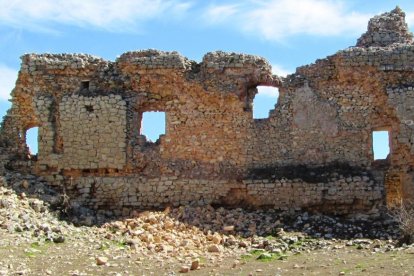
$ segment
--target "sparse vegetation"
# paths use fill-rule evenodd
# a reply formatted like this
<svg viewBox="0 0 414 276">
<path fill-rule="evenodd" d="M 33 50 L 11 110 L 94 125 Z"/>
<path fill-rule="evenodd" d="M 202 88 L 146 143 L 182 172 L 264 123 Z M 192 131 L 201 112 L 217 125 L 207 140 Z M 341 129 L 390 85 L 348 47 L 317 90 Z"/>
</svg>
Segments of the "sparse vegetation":
<svg viewBox="0 0 414 276">
<path fill-rule="evenodd" d="M 396 206 L 391 209 L 391 214 L 398 224 L 401 232 L 401 236 L 399 240 L 399 245 L 406 244 L 414 244 L 414 206 L 413 202 L 402 202 Z"/>
<path fill-rule="evenodd" d="M 287 259 L 287 255 L 283 253 L 275 253 L 269 252 L 265 250 L 259 249 L 254 249 L 256 250 L 252 250 L 247 254 L 242 255 L 241 258 L 242 259 L 246 261 L 252 260 L 254 259 L 263 262 L 265 262 L 277 260 L 283 260 Z"/>
</svg>

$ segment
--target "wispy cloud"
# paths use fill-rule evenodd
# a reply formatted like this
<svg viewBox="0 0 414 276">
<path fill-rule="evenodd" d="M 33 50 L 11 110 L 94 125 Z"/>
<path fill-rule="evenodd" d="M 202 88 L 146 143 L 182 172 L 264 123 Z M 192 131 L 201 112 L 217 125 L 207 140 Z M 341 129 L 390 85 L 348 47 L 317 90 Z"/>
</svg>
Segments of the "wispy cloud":
<svg viewBox="0 0 414 276">
<path fill-rule="evenodd" d="M 207 23 L 208 24 L 213 24 L 222 22 L 227 21 L 229 17 L 234 16 L 239 12 L 239 10 L 240 6 L 235 4 L 231 5 L 227 5 L 213 5 L 208 8 L 207 9 L 204 15 L 204 19 Z"/>
<path fill-rule="evenodd" d="M 221 20 L 214 20 L 218 23 L 225 23 L 234 27 L 243 32 L 256 34 L 266 39 L 271 40 L 280 41 L 284 38 L 294 35 L 301 34 L 327 36 L 348 34 L 351 35 L 362 33 L 366 28 L 367 22 L 371 15 L 350 11 L 346 5 L 346 1 L 318 0 L 272 0 L 268 1 L 252 0 L 243 5 L 219 5 L 211 6 L 206 12 L 206 19 L 211 14 L 216 15 L 212 18 L 221 18 Z M 220 17 L 219 11 L 224 11 Z"/>
<path fill-rule="evenodd" d="M 292 71 L 285 68 L 281 65 L 276 64 L 272 64 L 272 73 L 279 76 L 284 77 L 288 76 L 287 75 L 292 73 Z"/>
<path fill-rule="evenodd" d="M 160 17 L 168 13 L 168 16 L 179 16 L 184 13 L 191 7 L 191 3 L 177 0 L 73 0 L 69 1 L 65 0 L 0 0 L 0 24 L 16 27 L 45 31 L 53 30 L 53 24 L 62 24 L 86 27 L 94 27 L 114 31 L 119 31 L 132 30 L 139 25 L 139 23 L 153 18 Z"/>
<path fill-rule="evenodd" d="M 0 101 L 5 101 L 9 99 L 10 98 L 10 94 L 15 85 L 15 84 L 17 77 L 17 71 L 4 65 L 0 64 Z"/>
</svg>

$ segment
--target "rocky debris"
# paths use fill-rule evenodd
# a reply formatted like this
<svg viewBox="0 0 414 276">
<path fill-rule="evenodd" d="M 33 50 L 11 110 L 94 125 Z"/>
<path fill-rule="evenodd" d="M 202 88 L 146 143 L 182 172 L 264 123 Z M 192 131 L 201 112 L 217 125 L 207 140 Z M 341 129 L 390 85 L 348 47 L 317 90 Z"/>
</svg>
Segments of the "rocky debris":
<svg viewBox="0 0 414 276">
<path fill-rule="evenodd" d="M 333 250 L 348 247 L 375 252 L 397 250 L 395 240 L 399 235 L 395 222 L 386 217 L 371 217 L 360 215 L 349 218 L 334 217 L 304 212 L 282 212 L 274 210 L 262 210 L 250 211 L 239 208 L 235 209 L 215 208 L 211 206 L 202 207 L 186 206 L 175 208 L 168 208 L 163 211 L 136 211 L 132 216 L 125 218 L 111 218 L 105 223 L 97 227 L 76 227 L 72 223 L 59 219 L 59 211 L 53 211 L 49 203 L 32 195 L 31 189 L 39 190 L 42 186 L 42 182 L 35 179 L 28 181 L 29 185 L 21 185 L 23 179 L 30 180 L 30 176 L 10 175 L 1 178 L 0 195 L 0 230 L 16 234 L 25 241 L 52 241 L 56 243 L 67 242 L 74 233 L 85 232 L 88 239 L 99 245 L 99 249 L 109 248 L 107 243 L 118 244 L 128 250 L 142 254 L 147 258 L 165 262 L 180 262 L 182 267 L 178 270 L 183 273 L 219 263 L 224 259 L 248 256 L 262 260 L 283 259 L 292 254 L 314 250 L 325 249 Z M 98 266 L 108 265 L 109 256 L 98 256 L 94 260 Z M 52 199 L 55 192 L 44 186 L 45 199 Z M 94 222 L 101 221 L 105 218 L 96 216 L 90 219 Z M 201 257 L 208 259 L 207 264 L 201 261 Z M 5 180 L 16 181 L 13 185 Z M 37 250 L 32 247 L 30 254 Z M 23 188 L 27 193 L 22 193 Z"/>
<path fill-rule="evenodd" d="M 230 258 L 243 255 L 262 260 L 284 259 L 293 254 L 323 249 L 332 250 L 348 247 L 375 252 L 382 252 L 396 249 L 395 240 L 398 236 L 398 232 L 394 222 L 389 218 L 369 217 L 365 215 L 360 215 L 349 218 L 332 217 L 304 212 L 287 212 L 283 213 L 272 210 L 249 211 L 241 209 L 231 209 L 207 207 L 197 207 L 187 206 L 172 209 L 168 208 L 163 212 L 157 211 L 151 211 L 137 212 L 134 217 L 108 222 L 102 226 L 106 233 L 106 238 L 113 240 L 124 240 L 128 244 L 135 244 L 133 248 L 152 255 L 164 256 L 183 263 L 183 272 L 196 265 L 191 259 L 183 259 L 183 256 L 204 257 L 208 256 L 210 265 L 220 262 L 224 258 Z M 230 232 L 222 230 L 230 225 L 234 226 Z"/>
<path fill-rule="evenodd" d="M 51 203 L 56 204 L 58 200 L 56 194 L 52 193 L 52 190 L 43 183 L 32 177 L 18 181 L 22 176 L 9 174 L 0 178 L 0 228 L 6 230 L 11 233 L 20 232 L 27 237 L 37 237 L 57 243 L 61 243 L 65 241 L 65 237 L 70 229 L 70 225 L 64 221 L 59 220 L 58 212 L 51 210 Z M 25 192 L 21 192 L 21 188 L 28 192 L 36 192 L 40 198 L 29 196 Z M 49 203 L 45 201 L 39 198 L 48 199 Z M 10 188 L 8 183 L 13 183 Z M 20 183 L 27 183 L 22 185 Z"/>
<path fill-rule="evenodd" d="M 302 232 L 310 237 L 331 239 L 336 238 L 349 239 L 356 238 L 387 239 L 394 239 L 398 238 L 399 232 L 394 221 L 388 215 L 380 216 L 355 215 L 348 218 L 323 215 L 324 214 L 312 214 L 307 212 L 293 211 L 282 212 L 277 210 L 264 210 L 248 211 L 241 208 L 232 209 L 218 208 L 214 208 L 210 206 L 202 207 L 195 207 L 187 206 L 176 208 L 170 211 L 170 216 L 187 224 L 195 226 L 206 231 L 221 233 L 222 232 L 243 237 L 260 236 L 266 236 L 270 235 L 274 236 L 283 235 L 284 232 Z M 230 223 L 234 231 L 222 231 L 222 229 L 229 226 Z"/>
</svg>

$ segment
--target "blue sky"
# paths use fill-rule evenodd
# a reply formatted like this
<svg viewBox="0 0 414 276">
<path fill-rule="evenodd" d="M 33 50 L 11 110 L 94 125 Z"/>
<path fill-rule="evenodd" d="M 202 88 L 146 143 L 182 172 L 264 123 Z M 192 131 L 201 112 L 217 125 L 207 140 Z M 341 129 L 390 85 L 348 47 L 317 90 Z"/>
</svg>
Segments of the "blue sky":
<svg viewBox="0 0 414 276">
<path fill-rule="evenodd" d="M 115 60 L 117 56 L 127 51 L 152 48 L 169 51 L 175 50 L 192 59 L 199 61 L 206 52 L 218 50 L 246 53 L 263 56 L 271 63 L 276 74 L 284 75 L 294 71 L 296 67 L 308 64 L 342 49 L 355 45 L 357 39 L 366 29 L 369 18 L 377 14 L 392 10 L 398 4 L 407 14 L 407 21 L 410 26 L 414 26 L 414 1 L 400 1 L 381 0 L 373 1 L 349 0 L 248 0 L 244 1 L 146 0 L 0 0 L 0 112 L 2 117 L 10 105 L 7 100 L 15 81 L 20 62 L 19 57 L 25 53 L 88 53 L 110 60 Z M 265 88 L 255 100 L 255 110 L 264 110 L 258 117 L 267 116 L 269 106 L 273 106 L 278 93 Z M 29 137 L 29 142 L 35 151 L 35 138 Z M 155 121 L 146 125 L 156 125 Z"/>
</svg>

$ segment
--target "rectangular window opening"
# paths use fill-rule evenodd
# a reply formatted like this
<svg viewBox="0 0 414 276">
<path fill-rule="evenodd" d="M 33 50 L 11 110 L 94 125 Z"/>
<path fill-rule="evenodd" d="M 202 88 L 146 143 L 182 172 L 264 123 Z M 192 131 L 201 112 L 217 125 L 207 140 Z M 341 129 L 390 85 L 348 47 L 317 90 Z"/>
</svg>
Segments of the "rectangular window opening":
<svg viewBox="0 0 414 276">
<path fill-rule="evenodd" d="M 81 84 L 81 90 L 85 90 L 83 89 L 89 90 L 90 82 L 86 80 L 84 81 L 82 81 Z"/>
<path fill-rule="evenodd" d="M 279 96 L 279 92 L 278 88 L 273 87 L 259 86 L 257 88 L 258 92 L 255 96 L 253 100 L 253 118 L 256 119 L 262 119 L 269 118 L 270 111 L 274 109 L 278 101 Z"/>
<path fill-rule="evenodd" d="M 166 116 L 165 112 L 152 111 L 150 112 L 144 112 L 142 115 L 141 128 L 140 133 L 141 135 L 145 135 L 149 143 L 150 142 L 156 142 L 160 137 L 161 136 L 166 134 Z"/>
<path fill-rule="evenodd" d="M 27 130 L 26 129 L 25 138 L 26 144 L 29 149 L 31 155 L 37 155 L 38 151 L 38 144 L 39 128 L 37 127 L 33 127 Z"/>
<path fill-rule="evenodd" d="M 387 159 L 387 158 L 390 153 L 390 135 L 389 131 L 385 130 L 381 130 L 379 131 L 373 131 L 372 134 L 372 148 L 374 159 L 375 160 L 382 160 Z"/>
</svg>

